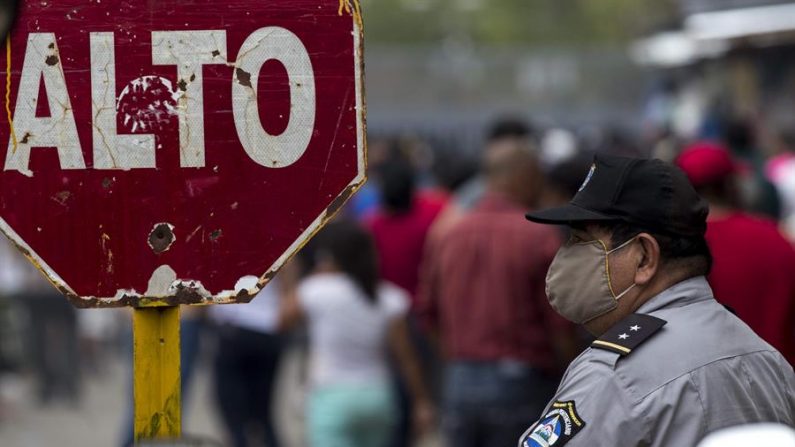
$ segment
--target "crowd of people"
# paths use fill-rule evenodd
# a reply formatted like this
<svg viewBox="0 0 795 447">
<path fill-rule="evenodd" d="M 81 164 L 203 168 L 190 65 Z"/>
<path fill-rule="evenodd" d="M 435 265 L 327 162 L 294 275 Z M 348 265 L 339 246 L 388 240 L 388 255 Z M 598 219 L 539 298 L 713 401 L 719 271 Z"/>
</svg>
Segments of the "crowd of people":
<svg viewBox="0 0 795 447">
<path fill-rule="evenodd" d="M 369 183 L 344 212 L 298 259 L 303 275 L 287 303 L 291 323 L 300 315 L 309 327 L 314 396 L 308 408 L 308 439 L 325 440 L 324 445 L 356 446 L 409 445 L 419 430 L 439 426 L 446 445 L 481 446 L 512 445 L 549 402 L 567 364 L 587 345 L 591 336 L 553 311 L 545 293 L 546 272 L 557 250 L 569 238 L 564 229 L 530 224 L 523 217 L 527 210 L 564 204 L 573 197 L 588 173 L 594 152 L 641 156 L 656 155 L 615 134 L 590 147 L 573 133 L 559 128 L 539 132 L 521 120 L 509 119 L 496 122 L 487 132 L 478 173 L 455 187 L 434 181 L 420 142 L 403 137 L 373 141 Z M 792 363 L 795 359 L 795 252 L 790 225 L 795 199 L 787 170 L 795 168 L 795 151 L 790 150 L 786 132 L 774 150 L 762 152 L 748 124 L 728 121 L 721 138 L 680 141 L 666 160 L 679 166 L 710 205 L 707 239 L 715 264 L 707 279 L 721 301 Z M 356 397 L 358 392 L 380 398 L 377 403 Z M 365 427 L 379 430 L 370 438 Z M 395 381 L 385 382 L 388 369 Z"/>
<path fill-rule="evenodd" d="M 569 239 L 568 229 L 526 222 L 526 211 L 568 204 L 589 175 L 594 153 L 658 157 L 678 166 L 709 205 L 706 239 L 714 260 L 707 279 L 719 300 L 793 364 L 795 356 L 795 131 L 784 130 L 764 137 L 748 122 L 729 120 L 710 138 L 634 142 L 615 131 L 596 139 L 562 128 L 538 129 L 518 118 L 495 121 L 487 131 L 475 176 L 439 175 L 453 164 L 418 139 L 404 136 L 370 139 L 369 180 L 342 212 L 249 304 L 222 306 L 187 315 L 183 322 L 183 387 L 189 387 L 203 331 L 214 336 L 214 386 L 220 418 L 227 432 L 226 446 L 284 445 L 273 416 L 274 383 L 284 351 L 303 338 L 290 335 L 305 328 L 307 361 L 306 445 L 350 447 L 410 446 L 424 433 L 440 430 L 444 445 L 482 447 L 513 445 L 532 422 L 537 420 L 552 397 L 567 365 L 593 340 L 589 334 L 552 310 L 545 290 L 548 269 L 559 248 Z M 50 400 L 54 384 L 62 384 L 69 398 L 79 391 L 72 369 L 57 381 L 51 366 L 41 359 L 41 400 Z M 62 324 L 40 326 L 66 332 L 77 323 L 61 317 Z M 131 421 L 124 422 L 123 445 L 131 442 Z M 43 353 L 52 348 L 39 341 Z M 67 308 L 58 315 L 74 315 Z M 60 338 L 43 332 L 41 337 Z"/>
</svg>

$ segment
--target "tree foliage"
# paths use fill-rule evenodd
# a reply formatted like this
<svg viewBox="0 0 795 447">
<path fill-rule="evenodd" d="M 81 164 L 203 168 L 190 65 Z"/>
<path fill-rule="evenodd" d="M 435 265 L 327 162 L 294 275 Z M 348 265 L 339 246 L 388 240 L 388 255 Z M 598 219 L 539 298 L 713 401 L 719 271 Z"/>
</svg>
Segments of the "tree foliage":
<svg viewBox="0 0 795 447">
<path fill-rule="evenodd" d="M 676 10 L 672 0 L 362 0 L 368 41 L 393 44 L 421 44 L 451 38 L 464 38 L 480 44 L 523 46 L 559 44 L 570 45 L 601 43 L 622 43 L 663 24 L 675 16 Z"/>
</svg>

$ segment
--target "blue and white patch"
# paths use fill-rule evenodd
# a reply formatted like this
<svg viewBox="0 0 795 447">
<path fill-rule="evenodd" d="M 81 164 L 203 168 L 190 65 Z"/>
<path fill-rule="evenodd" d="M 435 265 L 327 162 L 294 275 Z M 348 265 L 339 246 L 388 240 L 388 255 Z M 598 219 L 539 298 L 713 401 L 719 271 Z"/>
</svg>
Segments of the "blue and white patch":
<svg viewBox="0 0 795 447">
<path fill-rule="evenodd" d="M 585 188 L 592 178 L 594 174 L 596 167 L 595 163 L 593 164 L 592 164 L 588 173 L 585 179 L 580 187 L 579 186 L 578 192 L 582 191 Z"/>
<path fill-rule="evenodd" d="M 586 424 L 577 413 L 574 401 L 557 401 L 552 404 L 549 412 L 535 424 L 526 437 L 522 441 L 522 447 L 550 447 L 554 446 L 559 447 L 563 446 L 583 428 Z"/>
</svg>

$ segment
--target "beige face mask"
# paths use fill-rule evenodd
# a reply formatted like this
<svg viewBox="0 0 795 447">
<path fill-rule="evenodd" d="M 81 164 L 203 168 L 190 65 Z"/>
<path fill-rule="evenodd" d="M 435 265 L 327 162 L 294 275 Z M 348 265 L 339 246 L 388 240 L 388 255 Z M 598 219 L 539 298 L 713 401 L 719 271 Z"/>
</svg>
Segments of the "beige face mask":
<svg viewBox="0 0 795 447">
<path fill-rule="evenodd" d="M 578 324 L 583 324 L 616 308 L 619 299 L 635 286 L 634 283 L 619 294 L 614 293 L 610 279 L 609 258 L 610 254 L 625 247 L 636 239 L 632 238 L 608 252 L 604 242 L 597 240 L 567 245 L 560 249 L 549 268 L 546 279 L 546 293 L 552 307 L 562 316 L 568 320 Z"/>
</svg>

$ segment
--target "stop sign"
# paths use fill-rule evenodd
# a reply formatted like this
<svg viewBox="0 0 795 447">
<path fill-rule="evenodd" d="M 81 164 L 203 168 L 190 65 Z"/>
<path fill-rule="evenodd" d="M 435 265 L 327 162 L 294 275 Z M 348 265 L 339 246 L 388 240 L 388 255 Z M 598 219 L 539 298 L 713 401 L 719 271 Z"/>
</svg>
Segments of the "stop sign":
<svg viewBox="0 0 795 447">
<path fill-rule="evenodd" d="M 0 228 L 76 306 L 83 307 L 248 301 L 364 181 L 365 162 L 361 30 L 357 2 L 349 0 L 156 0 L 45 0 L 24 2 L 8 40 L 3 95 L 6 110 L 0 114 L 0 163 Z"/>
</svg>

